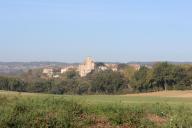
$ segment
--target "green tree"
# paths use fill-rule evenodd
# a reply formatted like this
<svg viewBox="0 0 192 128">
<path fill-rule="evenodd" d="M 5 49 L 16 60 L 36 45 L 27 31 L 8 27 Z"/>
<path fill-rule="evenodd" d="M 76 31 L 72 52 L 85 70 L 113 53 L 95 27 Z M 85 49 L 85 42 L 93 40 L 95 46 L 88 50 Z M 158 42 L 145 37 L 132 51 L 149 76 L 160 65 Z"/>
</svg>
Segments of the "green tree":
<svg viewBox="0 0 192 128">
<path fill-rule="evenodd" d="M 79 79 L 77 80 L 78 84 L 76 91 L 77 94 L 86 94 L 90 93 L 91 84 L 89 80 Z"/>
<path fill-rule="evenodd" d="M 92 74 L 92 83 L 91 81 L 92 90 L 93 92 L 102 93 L 114 93 L 118 91 L 123 88 L 126 88 L 126 86 L 124 82 L 123 77 L 119 72 L 114 72 L 111 70 L 107 70 L 105 71 L 101 71 L 94 74 Z"/>
<path fill-rule="evenodd" d="M 148 77 L 149 69 L 147 67 L 143 66 L 136 72 L 135 72 L 130 82 L 131 86 L 136 90 L 139 90 L 140 92 L 144 90 L 147 90 L 148 86 L 147 88 L 148 85 L 148 81 L 150 80 L 147 80 L 151 78 Z"/>
<path fill-rule="evenodd" d="M 74 79 L 79 77 L 79 75 L 77 71 L 75 70 L 70 70 L 66 72 L 65 75 L 67 79 Z"/>
<path fill-rule="evenodd" d="M 169 64 L 166 62 L 161 62 L 163 63 L 159 63 L 154 66 L 153 73 L 153 85 L 158 87 L 159 88 L 164 88 L 162 89 L 167 90 L 168 86 L 172 86 L 172 85 L 176 84 L 175 73 L 175 66 L 171 64 Z"/>
<path fill-rule="evenodd" d="M 126 66 L 121 70 L 123 71 L 121 71 L 125 78 L 126 79 L 129 81 L 131 80 L 134 75 L 136 71 L 137 70 L 133 67 L 126 65 L 128 66 Z"/>
</svg>

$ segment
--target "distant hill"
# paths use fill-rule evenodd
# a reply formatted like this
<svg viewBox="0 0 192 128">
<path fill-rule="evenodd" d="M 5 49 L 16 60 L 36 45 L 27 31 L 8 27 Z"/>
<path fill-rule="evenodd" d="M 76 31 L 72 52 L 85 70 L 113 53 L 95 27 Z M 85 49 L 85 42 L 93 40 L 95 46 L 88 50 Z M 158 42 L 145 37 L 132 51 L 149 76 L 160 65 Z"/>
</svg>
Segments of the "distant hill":
<svg viewBox="0 0 192 128">
<path fill-rule="evenodd" d="M 126 64 L 134 64 L 147 65 L 154 65 L 156 63 L 161 62 L 161 61 L 147 62 L 138 62 L 134 61 L 136 62 L 132 61 L 134 62 L 129 62 Z M 167 61 L 168 63 L 175 64 L 192 64 L 192 62 L 177 62 L 171 61 Z"/>
<path fill-rule="evenodd" d="M 71 65 L 79 65 L 79 63 L 73 63 L 57 62 L 0 62 L 0 72 L 1 76 L 3 74 L 16 74 L 28 71 L 30 69 L 34 69 L 48 67 L 48 66 L 55 67 L 65 67 Z M 156 63 L 158 62 L 129 62 L 125 64 L 134 64 L 147 65 L 151 66 Z M 170 62 L 168 63 L 177 64 L 192 64 L 192 62 Z M 103 63 L 108 63 L 121 64 L 120 62 L 105 62 Z"/>
<path fill-rule="evenodd" d="M 78 65 L 78 63 L 71 63 L 55 62 L 0 62 L 0 74 L 12 74 L 28 71 L 30 69 L 34 69 L 48 67 L 48 66 L 55 67 L 64 67 L 70 65 Z"/>
</svg>

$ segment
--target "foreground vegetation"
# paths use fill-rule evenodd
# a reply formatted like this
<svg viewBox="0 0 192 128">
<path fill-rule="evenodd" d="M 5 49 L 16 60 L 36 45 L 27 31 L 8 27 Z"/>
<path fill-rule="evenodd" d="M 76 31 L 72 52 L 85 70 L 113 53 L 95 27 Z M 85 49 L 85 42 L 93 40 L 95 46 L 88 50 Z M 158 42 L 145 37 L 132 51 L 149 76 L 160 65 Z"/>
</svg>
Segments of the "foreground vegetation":
<svg viewBox="0 0 192 128">
<path fill-rule="evenodd" d="M 156 127 L 163 128 L 188 128 L 192 127 L 192 98 L 174 98 L 168 97 L 126 96 L 111 96 L 103 95 L 81 96 L 69 96 L 42 94 L 17 93 L 9 92 L 0 92 L 0 126 L 3 128 L 82 128 L 98 128 L 96 127 L 105 128 L 148 128 L 152 128 Z"/>
</svg>

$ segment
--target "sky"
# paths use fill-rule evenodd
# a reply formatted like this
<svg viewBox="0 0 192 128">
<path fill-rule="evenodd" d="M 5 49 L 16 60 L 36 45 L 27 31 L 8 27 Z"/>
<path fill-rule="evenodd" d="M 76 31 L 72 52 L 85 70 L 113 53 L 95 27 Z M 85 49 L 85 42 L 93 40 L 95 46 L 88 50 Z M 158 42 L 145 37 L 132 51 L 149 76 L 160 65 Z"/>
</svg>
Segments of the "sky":
<svg viewBox="0 0 192 128">
<path fill-rule="evenodd" d="M 192 0 L 0 0 L 0 61 L 8 62 L 11 61 L 49 61 L 72 62 L 81 62 L 85 57 L 89 56 L 93 57 L 96 61 L 119 62 L 142 61 L 192 61 Z"/>
</svg>

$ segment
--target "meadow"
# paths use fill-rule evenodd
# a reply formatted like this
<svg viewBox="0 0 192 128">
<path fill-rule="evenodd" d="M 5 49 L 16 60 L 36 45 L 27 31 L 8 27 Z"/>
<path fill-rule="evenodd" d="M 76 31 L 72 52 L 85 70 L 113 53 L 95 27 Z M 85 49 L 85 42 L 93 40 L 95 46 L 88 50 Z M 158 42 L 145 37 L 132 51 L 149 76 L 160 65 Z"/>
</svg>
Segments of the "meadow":
<svg viewBox="0 0 192 128">
<path fill-rule="evenodd" d="M 168 92 L 161 94 L 157 93 L 149 94 L 118 95 L 81 95 L 83 96 L 75 95 L 58 95 L 46 94 L 24 93 L 14 92 L 0 91 L 0 126 L 3 128 L 157 128 L 192 128 L 192 102 L 191 91 L 189 92 L 181 91 L 183 92 Z M 184 96 L 185 93 L 188 96 Z"/>
</svg>

